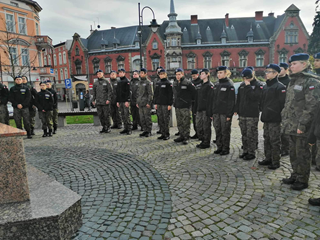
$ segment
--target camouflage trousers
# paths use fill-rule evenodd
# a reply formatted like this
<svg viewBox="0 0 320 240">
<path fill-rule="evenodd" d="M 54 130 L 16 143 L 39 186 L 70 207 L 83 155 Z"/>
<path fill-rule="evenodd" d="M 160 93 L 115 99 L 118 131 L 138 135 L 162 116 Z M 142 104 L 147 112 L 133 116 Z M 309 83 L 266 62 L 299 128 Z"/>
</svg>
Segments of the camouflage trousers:
<svg viewBox="0 0 320 240">
<path fill-rule="evenodd" d="M 311 164 L 311 158 L 310 147 L 305 137 L 301 137 L 292 135 L 289 135 L 290 151 L 290 160 L 293 171 L 291 175 L 294 178 L 298 181 L 302 183 L 308 183 L 310 174 Z"/>
<path fill-rule="evenodd" d="M 282 133 L 281 136 L 281 152 L 289 152 L 289 136 L 286 134 Z"/>
<path fill-rule="evenodd" d="M 131 113 L 133 121 L 132 122 L 133 126 L 141 125 L 140 122 L 139 108 L 135 105 L 130 105 Z"/>
<path fill-rule="evenodd" d="M 198 120 L 196 120 L 197 116 L 196 118 L 197 113 L 194 109 L 194 104 L 193 102 L 192 111 L 192 118 L 194 130 L 196 133 L 196 135 L 198 130 L 197 129 L 197 125 L 196 121 Z"/>
<path fill-rule="evenodd" d="M 272 164 L 280 164 L 280 160 L 281 156 L 280 154 L 281 138 L 281 124 L 279 123 L 264 123 L 263 130 L 264 130 L 263 134 L 264 140 L 264 152 L 266 160 L 268 160 L 272 161 Z"/>
<path fill-rule="evenodd" d="M 35 123 L 36 109 L 32 107 L 30 107 L 29 110 L 29 120 L 31 129 L 34 129 Z"/>
<path fill-rule="evenodd" d="M 7 107 L 7 105 L 0 104 L 0 123 L 6 124 L 9 125 L 9 115 Z"/>
<path fill-rule="evenodd" d="M 111 104 L 111 114 L 112 120 L 114 125 L 119 126 L 121 126 L 122 123 L 120 115 L 119 108 L 118 109 L 116 102 L 115 104 Z"/>
<path fill-rule="evenodd" d="M 216 135 L 216 143 L 217 147 L 223 151 L 229 151 L 230 149 L 230 142 L 231 128 L 232 118 L 228 121 L 227 122 L 227 117 L 226 115 L 218 114 L 214 114 L 213 117 L 213 125 L 215 129 Z"/>
<path fill-rule="evenodd" d="M 142 107 L 139 107 L 139 113 L 141 126 L 143 130 L 143 131 L 151 133 L 152 129 L 151 111 L 151 108 L 147 108 L 146 106 Z"/>
<path fill-rule="evenodd" d="M 110 117 L 110 105 L 97 105 L 97 113 L 102 126 L 105 129 L 110 128 L 111 124 Z"/>
<path fill-rule="evenodd" d="M 53 118 L 52 116 L 53 122 L 53 127 L 56 129 L 58 126 L 58 109 L 56 108 L 57 109 L 53 109 Z"/>
<path fill-rule="evenodd" d="M 202 141 L 203 144 L 210 145 L 212 132 L 211 127 L 211 122 L 212 122 L 211 118 L 206 115 L 206 111 L 198 111 L 196 114 L 196 126 L 198 138 Z"/>
<path fill-rule="evenodd" d="M 180 135 L 181 138 L 184 139 L 189 139 L 190 137 L 190 122 L 191 118 L 190 109 L 188 108 L 177 108 L 175 109 L 176 111 L 177 125 Z"/>
<path fill-rule="evenodd" d="M 23 122 L 25 130 L 28 132 L 30 132 L 29 112 L 29 109 L 27 108 L 22 109 L 14 108 L 13 115 L 16 125 L 17 128 L 23 130 L 22 125 L 22 119 L 23 117 Z"/>
<path fill-rule="evenodd" d="M 158 121 L 161 134 L 166 137 L 170 136 L 169 130 L 170 118 L 170 110 L 168 110 L 168 105 L 157 105 L 157 107 Z"/>
<path fill-rule="evenodd" d="M 242 138 L 243 153 L 247 153 L 255 156 L 255 152 L 257 148 L 258 140 L 258 126 L 259 118 L 247 117 L 239 117 L 239 124 L 241 132 Z"/>
<path fill-rule="evenodd" d="M 318 169 L 320 169 L 320 150 L 316 147 L 319 146 L 320 146 L 320 140 L 317 140 L 316 144 L 313 146 L 312 147 L 312 159 L 314 156 L 315 162 L 315 164 Z"/>
<path fill-rule="evenodd" d="M 48 130 L 46 129 L 52 130 L 53 124 L 52 118 L 53 116 L 53 111 L 49 111 L 43 112 L 39 111 L 39 118 L 41 119 L 42 125 L 42 129 L 44 130 Z"/>
<path fill-rule="evenodd" d="M 126 107 L 124 102 L 122 102 L 121 101 L 120 106 L 121 117 L 123 121 L 125 131 L 126 130 L 131 130 L 131 126 L 132 124 L 130 118 L 130 116 L 129 107 Z"/>
</svg>

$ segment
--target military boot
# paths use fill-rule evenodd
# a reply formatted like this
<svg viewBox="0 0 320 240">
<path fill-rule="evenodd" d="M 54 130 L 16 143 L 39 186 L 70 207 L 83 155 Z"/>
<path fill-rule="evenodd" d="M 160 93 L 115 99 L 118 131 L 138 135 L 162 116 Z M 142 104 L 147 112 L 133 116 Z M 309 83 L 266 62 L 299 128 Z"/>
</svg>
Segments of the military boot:
<svg viewBox="0 0 320 240">
<path fill-rule="evenodd" d="M 48 137 L 52 137 L 52 129 L 49 129 Z"/>
<path fill-rule="evenodd" d="M 310 198 L 308 201 L 310 205 L 315 206 L 320 206 L 320 198 Z"/>
<path fill-rule="evenodd" d="M 27 139 L 32 139 L 31 131 L 27 131 Z"/>
<path fill-rule="evenodd" d="M 53 134 L 56 134 L 57 128 L 58 127 L 54 127 L 53 132 Z"/>
<path fill-rule="evenodd" d="M 31 129 L 31 135 L 35 135 L 33 126 Z"/>
<path fill-rule="evenodd" d="M 43 129 L 43 133 L 42 137 L 47 137 L 48 133 L 46 128 L 44 131 Z"/>
</svg>

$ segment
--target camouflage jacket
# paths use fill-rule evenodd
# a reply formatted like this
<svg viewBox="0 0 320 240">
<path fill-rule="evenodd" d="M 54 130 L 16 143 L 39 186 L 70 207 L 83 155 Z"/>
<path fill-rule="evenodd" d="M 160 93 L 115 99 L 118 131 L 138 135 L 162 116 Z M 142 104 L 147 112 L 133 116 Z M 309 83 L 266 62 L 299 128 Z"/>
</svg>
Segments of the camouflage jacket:
<svg viewBox="0 0 320 240">
<path fill-rule="evenodd" d="M 282 131 L 286 134 L 299 136 L 303 137 L 307 137 L 319 102 L 320 98 L 320 78 L 307 72 L 307 71 L 296 73 L 290 75 L 291 80 L 288 86 L 287 91 L 285 105 L 284 109 L 282 111 Z M 297 128 L 303 132 L 302 134 L 297 134 Z"/>
<path fill-rule="evenodd" d="M 113 91 L 111 83 L 107 79 L 103 78 L 99 79 L 93 84 L 93 97 L 92 101 L 96 101 L 96 105 L 106 105 L 106 101 L 110 101 L 111 102 L 113 95 Z"/>
<path fill-rule="evenodd" d="M 138 94 L 139 88 L 139 80 L 140 82 L 139 78 L 134 78 L 132 79 L 131 80 L 131 85 L 130 83 L 131 92 L 132 96 L 131 94 L 131 105 L 136 105 L 137 101 Z"/>
<path fill-rule="evenodd" d="M 153 97 L 153 92 L 152 85 L 151 81 L 146 78 L 145 79 L 141 79 L 139 83 L 139 88 L 137 96 L 137 104 L 141 107 L 145 107 L 147 104 L 152 105 Z"/>
<path fill-rule="evenodd" d="M 112 85 L 113 91 L 112 104 L 116 104 L 117 103 L 116 99 L 117 101 L 117 91 L 118 79 L 110 79 L 110 81 Z"/>
</svg>

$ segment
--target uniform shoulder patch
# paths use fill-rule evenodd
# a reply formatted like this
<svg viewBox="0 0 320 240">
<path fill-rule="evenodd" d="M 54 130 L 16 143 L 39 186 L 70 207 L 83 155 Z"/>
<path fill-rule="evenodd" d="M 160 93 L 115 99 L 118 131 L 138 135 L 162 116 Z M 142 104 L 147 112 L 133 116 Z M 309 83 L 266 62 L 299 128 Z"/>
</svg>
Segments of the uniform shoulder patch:
<svg viewBox="0 0 320 240">
<path fill-rule="evenodd" d="M 284 93 L 286 92 L 286 91 L 285 89 L 280 92 Z"/>
<path fill-rule="evenodd" d="M 309 90 L 311 90 L 315 89 L 315 86 L 309 86 Z"/>
</svg>

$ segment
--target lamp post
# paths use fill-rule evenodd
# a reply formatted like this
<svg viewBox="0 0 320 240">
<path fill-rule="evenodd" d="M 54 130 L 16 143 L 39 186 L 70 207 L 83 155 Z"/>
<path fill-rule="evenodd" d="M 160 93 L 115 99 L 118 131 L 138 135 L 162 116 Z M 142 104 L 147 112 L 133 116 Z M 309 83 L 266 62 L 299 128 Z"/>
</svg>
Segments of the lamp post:
<svg viewBox="0 0 320 240">
<path fill-rule="evenodd" d="M 140 3 L 138 3 L 139 19 L 139 28 L 138 32 L 139 36 L 139 40 L 140 56 L 140 68 L 144 67 L 143 66 L 142 61 L 142 56 L 143 52 L 142 47 L 142 35 L 143 17 L 143 12 L 146 8 L 150 9 L 153 14 L 153 18 L 151 22 L 150 23 L 149 27 L 150 27 L 153 33 L 156 33 L 160 25 L 157 24 L 155 17 L 154 11 L 148 6 L 143 7 L 140 11 Z"/>
</svg>

